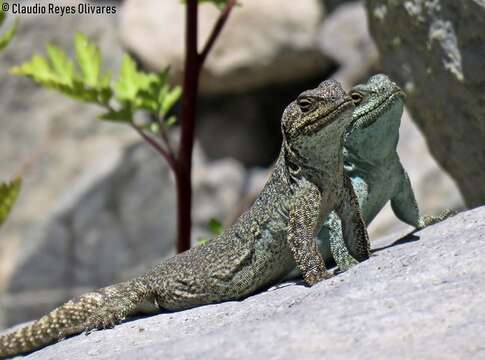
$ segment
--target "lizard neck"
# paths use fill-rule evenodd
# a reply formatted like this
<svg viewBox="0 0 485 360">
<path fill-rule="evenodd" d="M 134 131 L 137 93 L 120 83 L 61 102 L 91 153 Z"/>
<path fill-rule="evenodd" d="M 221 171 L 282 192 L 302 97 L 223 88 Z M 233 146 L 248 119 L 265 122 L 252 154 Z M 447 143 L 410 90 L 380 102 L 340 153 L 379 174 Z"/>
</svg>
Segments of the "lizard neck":
<svg viewBox="0 0 485 360">
<path fill-rule="evenodd" d="M 342 183 L 343 175 L 343 157 L 342 153 L 344 128 L 338 122 L 329 125 L 323 136 L 319 138 L 312 150 L 305 153 L 305 158 L 301 158 L 298 153 L 295 153 L 287 143 L 283 144 L 285 167 L 288 171 L 289 178 L 293 180 L 303 177 L 316 185 L 321 189 L 328 190 Z"/>
<path fill-rule="evenodd" d="M 399 133 L 400 121 L 402 113 L 402 104 L 395 103 L 389 110 L 381 114 L 369 127 L 357 129 L 346 136 L 344 147 L 344 162 L 365 168 L 377 166 L 384 164 L 397 155 L 396 148 L 399 138 Z"/>
</svg>

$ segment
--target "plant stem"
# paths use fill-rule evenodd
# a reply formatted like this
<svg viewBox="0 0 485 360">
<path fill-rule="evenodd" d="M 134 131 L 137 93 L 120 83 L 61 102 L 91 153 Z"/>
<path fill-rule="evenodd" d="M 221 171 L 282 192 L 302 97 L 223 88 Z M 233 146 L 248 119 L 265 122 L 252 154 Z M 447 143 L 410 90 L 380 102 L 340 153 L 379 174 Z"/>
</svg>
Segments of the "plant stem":
<svg viewBox="0 0 485 360">
<path fill-rule="evenodd" d="M 143 129 L 142 129 L 137 126 L 133 126 L 133 127 L 145 141 L 149 143 L 155 150 L 163 156 L 171 168 L 175 171 L 176 169 L 176 164 L 177 166 L 176 160 L 170 152 L 165 149 L 155 140 L 149 135 L 145 133 Z"/>
<path fill-rule="evenodd" d="M 230 14 L 233 7 L 237 4 L 237 0 L 229 0 L 219 16 L 214 26 L 208 39 L 205 44 L 203 49 L 199 56 L 200 65 L 202 66 L 208 54 L 212 48 L 215 42 L 222 30 Z"/>
<path fill-rule="evenodd" d="M 197 98 L 200 71 L 207 56 L 212 48 L 224 25 L 232 9 L 236 3 L 236 0 L 229 0 L 219 17 L 202 51 L 199 55 L 198 50 L 197 32 L 198 24 L 198 0 L 187 0 L 186 11 L 185 50 L 185 59 L 182 100 L 181 104 L 182 108 L 181 119 L 181 136 L 179 152 L 174 170 L 177 190 L 177 252 L 182 252 L 190 249 L 192 196 L 191 181 L 192 158 L 194 139 Z"/>
<path fill-rule="evenodd" d="M 177 168 L 175 172 L 177 191 L 177 231 L 178 235 L 177 246 L 177 251 L 182 252 L 190 248 L 191 221 L 191 203 L 192 197 L 191 180 L 192 154 L 193 148 L 197 93 L 198 87 L 199 63 L 198 59 L 197 46 L 198 5 L 197 0 L 187 0 L 186 11 L 185 48 L 185 67 L 183 84 L 183 88 L 181 122 L 181 137 Z"/>
</svg>

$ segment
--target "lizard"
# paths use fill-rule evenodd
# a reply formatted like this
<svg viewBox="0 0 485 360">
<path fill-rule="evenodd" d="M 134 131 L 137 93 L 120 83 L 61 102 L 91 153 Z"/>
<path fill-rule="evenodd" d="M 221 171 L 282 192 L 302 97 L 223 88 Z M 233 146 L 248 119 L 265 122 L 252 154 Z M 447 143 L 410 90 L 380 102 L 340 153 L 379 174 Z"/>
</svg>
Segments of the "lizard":
<svg viewBox="0 0 485 360">
<path fill-rule="evenodd" d="M 397 84 L 384 74 L 378 74 L 369 78 L 366 84 L 358 84 L 351 89 L 350 94 L 356 107 L 353 112 L 353 121 L 345 133 L 343 152 L 345 173 L 350 177 L 354 191 L 358 198 L 359 204 L 364 221 L 368 226 L 383 207 L 390 200 L 393 213 L 402 221 L 416 228 L 420 229 L 444 219 L 453 213 L 447 209 L 437 216 L 420 216 L 418 207 L 409 177 L 401 162 L 396 149 L 399 138 L 399 129 L 404 106 L 405 94 Z M 317 236 L 317 243 L 325 261 L 329 263 L 332 255 L 340 270 L 345 271 L 357 262 L 348 253 L 346 247 L 339 245 L 343 242 L 340 221 L 336 213 L 331 213 L 325 222 Z M 299 275 L 296 268 L 287 278 L 293 278 Z"/>
<path fill-rule="evenodd" d="M 0 337 L 0 358 L 33 351 L 68 336 L 115 326 L 141 309 L 149 313 L 184 310 L 193 307 L 218 302 L 243 299 L 278 282 L 296 265 L 303 275 L 305 282 L 309 287 L 332 276 L 328 271 L 316 245 L 315 236 L 328 214 L 333 210 L 341 218 L 345 236 L 345 245 L 352 257 L 359 261 L 367 260 L 370 252 L 368 236 L 350 181 L 344 173 L 342 151 L 344 131 L 351 121 L 354 103 L 336 80 L 326 80 L 316 88 L 305 91 L 287 106 L 282 115 L 281 128 L 283 139 L 282 148 L 270 177 L 252 207 L 242 214 L 236 222 L 219 236 L 204 244 L 165 260 L 138 277 L 85 294 L 62 305 L 30 325 Z"/>
</svg>

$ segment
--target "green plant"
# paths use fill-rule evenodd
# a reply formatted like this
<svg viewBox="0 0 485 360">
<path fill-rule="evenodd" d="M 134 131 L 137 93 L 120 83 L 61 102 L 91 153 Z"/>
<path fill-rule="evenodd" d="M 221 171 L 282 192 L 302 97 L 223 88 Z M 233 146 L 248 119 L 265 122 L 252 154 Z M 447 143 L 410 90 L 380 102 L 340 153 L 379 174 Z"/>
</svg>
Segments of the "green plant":
<svg viewBox="0 0 485 360">
<path fill-rule="evenodd" d="M 15 22 L 6 32 L 1 35 L 0 36 L 0 50 L 3 50 L 9 44 L 16 32 L 18 23 L 16 20 Z M 2 26 L 6 18 L 6 14 L 3 10 L 3 2 L 4 1 L 0 0 L 0 26 Z"/>
<path fill-rule="evenodd" d="M 191 184 L 192 154 L 193 150 L 197 95 L 200 71 L 207 57 L 222 29 L 232 9 L 236 4 L 236 0 L 186 0 L 186 16 L 185 59 L 183 88 L 170 86 L 167 81 L 168 68 L 157 74 L 138 70 L 134 61 L 130 56 L 125 55 L 117 80 L 113 83 L 110 73 L 103 72 L 101 67 L 102 59 L 99 49 L 87 39 L 85 35 L 78 33 L 75 38 L 76 60 L 69 58 L 64 51 L 52 44 L 47 44 L 47 56 L 35 55 L 28 61 L 11 69 L 11 74 L 29 77 L 38 84 L 78 100 L 99 105 L 105 110 L 98 119 L 127 124 L 134 128 L 140 135 L 147 142 L 163 156 L 174 173 L 177 191 L 177 250 L 181 252 L 190 248 L 192 195 Z M 198 53 L 197 35 L 198 29 L 198 3 L 209 2 L 220 8 L 221 12 L 202 51 Z M 171 113 L 171 109 L 181 96 L 180 141 L 178 152 L 174 149 L 167 134 L 168 128 L 178 122 Z M 141 125 L 134 122 L 134 113 L 139 110 L 149 111 L 157 120 Z"/>
<path fill-rule="evenodd" d="M 96 104 L 104 108 L 105 112 L 100 115 L 99 119 L 129 124 L 139 131 L 145 130 L 155 133 L 166 130 L 167 126 L 174 123 L 172 119 L 162 122 L 159 127 L 151 124 L 141 126 L 134 123 L 134 113 L 139 110 L 146 110 L 164 120 L 181 94 L 181 87 L 171 87 L 167 82 L 168 69 L 158 74 L 142 72 L 137 69 L 135 62 L 129 55 L 125 55 L 122 64 L 117 81 L 113 82 L 111 74 L 102 70 L 102 58 L 99 49 L 87 39 L 84 34 L 78 33 L 75 38 L 76 59 L 70 59 L 64 51 L 52 44 L 47 45 L 47 57 L 40 55 L 35 55 L 28 61 L 11 69 L 11 74 L 29 77 L 37 83 L 47 88 L 55 90 L 75 99 L 86 102 Z"/>
<path fill-rule="evenodd" d="M 217 236 L 223 233 L 223 229 L 224 231 L 222 222 L 218 219 L 214 218 L 211 218 L 208 223 L 208 227 L 212 236 Z M 203 236 L 197 239 L 197 245 L 202 245 L 206 243 L 211 240 L 207 236 Z"/>
<path fill-rule="evenodd" d="M 19 176 L 8 182 L 0 182 L 0 226 L 4 223 L 10 213 L 12 208 L 18 197 L 20 191 L 21 185 L 21 179 Z M 6 48 L 6 47 L 10 42 L 15 34 L 17 29 L 17 20 L 7 31 L 0 36 L 0 51 Z M 0 26 L 2 26 L 6 18 L 6 15 L 2 8 L 3 1 L 0 0 Z"/>
<path fill-rule="evenodd" d="M 13 180 L 9 182 L 0 183 L 0 226 L 4 223 L 8 216 L 17 198 L 20 191 L 21 185 L 21 180 L 19 176 Z"/>
</svg>

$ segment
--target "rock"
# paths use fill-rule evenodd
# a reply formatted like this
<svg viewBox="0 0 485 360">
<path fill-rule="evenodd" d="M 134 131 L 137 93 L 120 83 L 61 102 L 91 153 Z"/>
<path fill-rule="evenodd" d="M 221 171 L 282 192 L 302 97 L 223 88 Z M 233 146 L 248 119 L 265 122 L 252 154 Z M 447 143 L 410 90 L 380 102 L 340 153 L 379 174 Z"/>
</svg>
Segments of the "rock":
<svg viewBox="0 0 485 360">
<path fill-rule="evenodd" d="M 63 191 L 74 191 L 73 183 L 76 178 L 102 156 L 115 156 L 122 147 L 139 137 L 128 127 L 107 123 L 101 123 L 97 119 L 101 109 L 74 101 L 52 91 L 37 87 L 28 79 L 8 75 L 8 69 L 30 59 L 34 53 L 45 53 L 44 48 L 47 42 L 53 42 L 72 53 L 75 31 L 85 32 L 102 50 L 106 69 L 116 69 L 121 59 L 122 50 L 117 41 L 116 15 L 53 16 L 48 14 L 35 16 L 21 15 L 17 34 L 10 45 L 1 53 L 0 72 L 1 76 L 0 119 L 0 180 L 9 179 L 22 165 L 31 161 L 31 166 L 27 168 L 19 201 L 14 207 L 12 215 L 0 230 L 0 294 L 4 291 L 6 282 L 14 268 L 15 253 L 20 246 L 28 246 L 29 240 L 36 236 L 37 224 L 51 214 Z M 81 1 L 67 0 L 55 4 L 78 5 Z M 37 1 L 44 4 L 48 1 Z"/>
<path fill-rule="evenodd" d="M 406 1 L 366 0 L 371 32 L 379 49 L 383 70 L 400 83 L 408 93 L 407 103 L 414 119 L 425 136 L 431 152 L 438 162 L 456 181 L 468 205 L 473 206 L 485 203 L 485 169 L 480 165 L 485 163 L 485 106 L 485 47 L 481 44 L 485 43 L 485 2 L 476 0 L 448 1 L 434 1 L 414 0 Z"/>
<path fill-rule="evenodd" d="M 365 9 L 362 3 L 358 2 L 352 2 L 340 6 L 326 18 L 321 27 L 319 39 L 321 49 L 323 53 L 336 62 L 339 66 L 336 73 L 331 76 L 340 82 L 345 89 L 349 89 L 355 84 L 363 81 L 367 78 L 372 67 L 377 60 L 378 55 L 377 50 L 368 30 L 367 18 Z"/>
<path fill-rule="evenodd" d="M 308 78 L 324 72 L 332 64 L 318 51 L 317 42 L 319 25 L 323 17 L 323 9 L 319 0 L 309 0 L 302 2 L 271 0 L 247 1 L 243 0 L 233 11 L 208 58 L 201 75 L 201 93 L 214 93 L 242 92 L 260 86 L 285 83 Z M 128 0 L 123 3 L 120 25 L 121 38 L 126 47 L 136 55 L 148 68 L 161 70 L 169 64 L 175 81 L 180 82 L 184 56 L 184 6 L 177 0 L 164 1 L 150 0 Z M 199 9 L 199 47 L 203 46 L 219 13 L 218 9 L 211 4 L 202 4 Z"/>
<path fill-rule="evenodd" d="M 327 358 L 344 359 L 477 358 L 484 358 L 483 337 L 485 330 L 485 259 L 482 255 L 485 250 L 485 206 L 461 214 L 411 235 L 402 237 L 397 233 L 374 244 L 375 256 L 344 273 L 310 288 L 289 283 L 243 300 L 200 307 L 180 312 L 162 314 L 127 322 L 110 330 L 97 331 L 87 336 L 76 336 L 29 355 L 31 359 L 64 359 L 67 353 L 70 359 L 129 359 L 133 358 L 156 359 L 195 359 L 206 358 L 229 359 L 318 359 Z"/>
<path fill-rule="evenodd" d="M 17 252 L 17 264 L 10 277 L 6 293 L 0 300 L 3 304 L 0 315 L 4 323 L 8 325 L 37 317 L 72 296 L 78 294 L 88 288 L 97 288 L 132 277 L 166 257 L 175 253 L 175 193 L 172 175 L 163 160 L 146 144 L 135 144 L 116 156 L 104 158 L 87 171 L 78 181 L 73 183 L 71 191 L 66 192 L 55 213 L 26 240 Z M 237 200 L 243 186 L 244 168 L 233 160 L 222 160 L 208 165 L 199 149 L 194 154 L 193 188 L 194 192 L 194 238 L 208 235 L 207 224 L 211 218 L 222 219 Z"/>
</svg>

